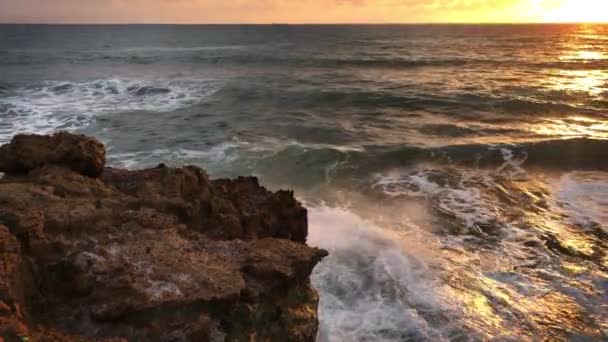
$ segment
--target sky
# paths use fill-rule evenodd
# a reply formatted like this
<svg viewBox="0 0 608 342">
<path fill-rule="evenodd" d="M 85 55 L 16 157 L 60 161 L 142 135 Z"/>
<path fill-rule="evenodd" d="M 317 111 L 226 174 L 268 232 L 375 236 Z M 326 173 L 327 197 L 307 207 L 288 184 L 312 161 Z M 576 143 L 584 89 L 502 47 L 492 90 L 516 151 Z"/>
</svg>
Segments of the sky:
<svg viewBox="0 0 608 342">
<path fill-rule="evenodd" d="M 0 0 L 0 22 L 19 23 L 400 23 L 433 22 L 608 22 L 608 0 Z"/>
</svg>

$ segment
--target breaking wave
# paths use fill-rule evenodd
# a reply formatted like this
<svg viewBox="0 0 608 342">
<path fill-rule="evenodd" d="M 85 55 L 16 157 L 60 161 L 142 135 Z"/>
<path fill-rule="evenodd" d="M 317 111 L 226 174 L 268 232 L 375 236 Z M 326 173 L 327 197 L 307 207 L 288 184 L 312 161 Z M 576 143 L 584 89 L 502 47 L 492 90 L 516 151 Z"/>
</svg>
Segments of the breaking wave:
<svg viewBox="0 0 608 342">
<path fill-rule="evenodd" d="M 169 112 L 195 104 L 202 101 L 215 91 L 214 83 L 210 80 L 143 80 L 121 79 L 102 79 L 82 82 L 56 81 L 48 81 L 37 84 L 19 87 L 8 87 L 0 88 L 5 94 L 0 97 L 0 116 L 2 123 L 0 127 L 0 142 L 8 140 L 13 134 L 27 132 L 46 133 L 58 130 L 74 130 L 85 127 L 100 115 L 136 111 Z"/>
</svg>

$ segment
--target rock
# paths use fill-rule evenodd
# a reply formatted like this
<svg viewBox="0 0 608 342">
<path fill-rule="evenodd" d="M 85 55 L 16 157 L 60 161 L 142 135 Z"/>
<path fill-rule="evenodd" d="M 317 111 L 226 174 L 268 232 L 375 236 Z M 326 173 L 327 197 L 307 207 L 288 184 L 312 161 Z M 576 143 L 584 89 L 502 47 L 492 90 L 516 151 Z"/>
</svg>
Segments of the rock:
<svg viewBox="0 0 608 342">
<path fill-rule="evenodd" d="M 22 275 L 22 261 L 20 245 L 17 240 L 10 232 L 7 226 L 0 225 L 0 325 L 0 337 L 4 337 L 7 341 L 16 340 L 21 336 L 29 334 L 29 330 L 23 321 L 23 316 L 20 310 L 24 302 Z"/>
<path fill-rule="evenodd" d="M 314 341 L 316 337 L 318 296 L 308 280 L 313 268 L 328 252 L 305 245 L 307 226 L 306 209 L 287 191 L 272 192 L 259 185 L 256 178 L 241 178 L 234 180 L 210 180 L 205 171 L 197 167 L 171 168 L 162 165 L 153 169 L 134 171 L 106 168 L 100 178 L 90 178 L 101 173 L 83 173 L 90 160 L 96 160 L 103 148 L 77 148 L 71 152 L 53 152 L 45 141 L 70 140 L 74 146 L 86 146 L 91 138 L 58 134 L 51 137 L 15 138 L 10 145 L 0 147 L 0 163 L 8 174 L 0 183 L 0 337 L 10 341 L 26 336 L 35 341 L 216 341 Z M 12 151 L 25 158 L 20 167 L 8 168 L 17 160 Z M 35 152 L 40 145 L 43 152 Z"/>
<path fill-rule="evenodd" d="M 294 197 L 292 192 L 280 191 L 273 193 L 262 187 L 254 177 L 243 177 L 233 180 L 220 180 L 210 181 L 204 170 L 193 166 L 177 169 L 160 166 L 153 169 L 134 171 L 106 168 L 102 178 L 105 183 L 110 184 L 120 191 L 131 195 L 142 200 L 144 205 L 174 214 L 192 229 L 205 233 L 209 237 L 215 239 L 243 239 L 247 240 L 266 237 L 273 237 L 289 239 L 293 241 L 304 243 L 307 235 L 307 211 Z"/>
<path fill-rule="evenodd" d="M 98 177 L 103 171 L 105 164 L 105 147 L 95 139 L 73 134 L 61 132 L 50 136 L 38 135 L 16 135 L 10 143 L 0 147 L 0 172 L 10 174 L 15 173 L 19 174 L 26 173 L 44 165 L 54 165 L 66 167 L 78 173 L 91 177 Z"/>
</svg>

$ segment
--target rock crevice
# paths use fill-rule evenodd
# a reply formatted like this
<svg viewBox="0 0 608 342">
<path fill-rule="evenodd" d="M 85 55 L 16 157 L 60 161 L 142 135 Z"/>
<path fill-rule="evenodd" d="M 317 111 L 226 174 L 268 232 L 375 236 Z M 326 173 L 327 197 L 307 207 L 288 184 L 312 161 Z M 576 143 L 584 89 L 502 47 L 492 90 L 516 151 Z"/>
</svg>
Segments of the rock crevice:
<svg viewBox="0 0 608 342">
<path fill-rule="evenodd" d="M 309 277 L 315 265 L 327 255 L 327 251 L 307 246 L 307 211 L 289 191 L 272 192 L 259 185 L 256 178 L 240 178 L 232 180 L 210 180 L 203 169 L 196 167 L 171 168 L 161 165 L 152 169 L 133 171 L 105 167 L 105 147 L 94 139 L 67 133 L 59 133 L 51 136 L 20 135 L 0 148 L 0 169 L 5 175 L 0 181 L 0 337 L 9 342 L 27 337 L 36 341 L 315 341 L 317 329 L 317 294 L 310 284 Z"/>
</svg>

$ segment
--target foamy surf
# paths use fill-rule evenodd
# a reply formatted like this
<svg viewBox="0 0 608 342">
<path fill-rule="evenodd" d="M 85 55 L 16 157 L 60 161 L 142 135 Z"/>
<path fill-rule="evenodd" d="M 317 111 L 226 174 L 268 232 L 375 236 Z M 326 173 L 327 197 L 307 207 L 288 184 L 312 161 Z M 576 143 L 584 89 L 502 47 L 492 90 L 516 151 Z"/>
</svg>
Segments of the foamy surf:
<svg viewBox="0 0 608 342">
<path fill-rule="evenodd" d="M 480 225 L 494 223 L 498 220 L 500 214 L 491 204 L 494 198 L 483 190 L 483 185 L 493 181 L 486 172 L 474 173 L 463 172 L 456 169 L 423 169 L 402 172 L 394 171 L 385 175 L 378 175 L 374 187 L 380 189 L 383 193 L 393 197 L 398 197 L 402 196 L 425 199 L 430 203 L 433 209 L 442 214 L 453 218 L 461 222 L 465 228 L 474 229 Z"/>
<path fill-rule="evenodd" d="M 116 153 L 110 155 L 108 159 L 108 163 L 114 166 L 130 169 L 153 167 L 161 163 L 176 167 L 187 165 L 208 165 L 207 170 L 212 173 L 218 169 L 236 160 L 239 147 L 236 143 L 226 142 L 209 147 L 205 150 L 175 149 L 158 149 L 134 152 Z"/>
<path fill-rule="evenodd" d="M 314 285 L 321 293 L 319 312 L 321 325 L 318 340 L 322 342 L 331 341 L 383 341 L 424 340 L 447 341 L 450 328 L 446 326 L 439 326 L 432 321 L 433 317 L 448 314 L 453 310 L 443 298 L 439 278 L 423 255 L 416 255 L 415 249 L 411 245 L 420 242 L 410 240 L 408 236 L 385 230 L 365 220 L 346 208 L 312 207 L 309 213 L 310 228 L 308 242 L 312 245 L 328 249 L 331 255 L 315 269 L 312 279 Z"/>
<path fill-rule="evenodd" d="M 201 102 L 217 89 L 213 80 L 141 80 L 112 78 L 80 82 L 64 81 L 46 81 L 36 85 L 29 85 L 12 89 L 5 95 L 0 97 L 0 116 L 6 118 L 0 126 L 0 142 L 5 142 L 14 134 L 27 132 L 48 133 L 58 130 L 78 130 L 90 124 L 97 116 L 112 113 L 126 113 L 134 111 L 169 112 Z"/>
<path fill-rule="evenodd" d="M 606 217 L 608 179 L 605 172 L 579 172 L 545 175 L 525 170 L 509 152 L 503 151 L 505 164 L 495 169 L 448 168 L 435 169 L 422 166 L 411 169 L 395 170 L 377 177 L 373 187 L 391 198 L 403 200 L 423 200 L 435 218 L 427 227 L 438 234 L 443 254 L 436 261 L 444 280 L 449 287 L 446 301 L 459 303 L 464 310 L 461 317 L 463 326 L 477 332 L 482 339 L 499 336 L 509 339 L 534 341 L 534 331 L 551 336 L 569 336 L 574 339 L 584 336 L 604 336 L 608 316 L 597 302 L 606 299 L 606 274 L 605 236 Z"/>
</svg>

